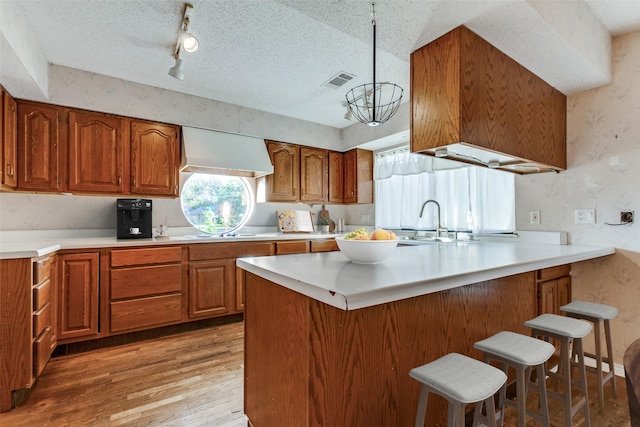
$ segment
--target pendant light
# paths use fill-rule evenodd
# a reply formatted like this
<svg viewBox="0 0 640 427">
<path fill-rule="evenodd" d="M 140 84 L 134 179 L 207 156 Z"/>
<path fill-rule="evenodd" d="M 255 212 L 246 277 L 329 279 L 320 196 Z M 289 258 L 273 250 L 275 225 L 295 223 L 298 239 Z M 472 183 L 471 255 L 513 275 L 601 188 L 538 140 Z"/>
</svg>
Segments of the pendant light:
<svg viewBox="0 0 640 427">
<path fill-rule="evenodd" d="M 403 93 L 403 89 L 399 86 L 395 84 L 387 82 L 376 82 L 376 32 L 375 3 L 372 3 L 373 51 L 373 78 L 372 83 L 363 84 L 352 89 L 346 94 L 346 98 L 349 109 L 353 116 L 361 122 L 370 126 L 378 126 L 389 120 L 397 111 L 400 105 Z"/>
</svg>

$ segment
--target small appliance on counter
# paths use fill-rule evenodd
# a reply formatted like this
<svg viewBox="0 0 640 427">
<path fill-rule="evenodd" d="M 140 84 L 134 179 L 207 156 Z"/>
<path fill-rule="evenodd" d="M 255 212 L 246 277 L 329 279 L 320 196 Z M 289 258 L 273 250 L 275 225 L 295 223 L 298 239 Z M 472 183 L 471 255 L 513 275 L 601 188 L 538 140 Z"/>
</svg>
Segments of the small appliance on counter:
<svg viewBox="0 0 640 427">
<path fill-rule="evenodd" d="M 117 216 L 117 239 L 123 239 L 152 238 L 152 200 L 148 199 L 117 199 L 117 204 L 116 208 Z"/>
</svg>

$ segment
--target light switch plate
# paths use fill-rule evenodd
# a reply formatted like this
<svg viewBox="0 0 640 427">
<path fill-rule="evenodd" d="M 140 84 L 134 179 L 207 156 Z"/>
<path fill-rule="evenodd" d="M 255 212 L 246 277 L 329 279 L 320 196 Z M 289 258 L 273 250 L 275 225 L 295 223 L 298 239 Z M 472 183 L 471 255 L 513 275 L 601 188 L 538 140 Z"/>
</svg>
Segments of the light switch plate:
<svg viewBox="0 0 640 427">
<path fill-rule="evenodd" d="M 574 214 L 575 220 L 575 224 L 595 224 L 595 209 L 575 209 Z"/>
</svg>

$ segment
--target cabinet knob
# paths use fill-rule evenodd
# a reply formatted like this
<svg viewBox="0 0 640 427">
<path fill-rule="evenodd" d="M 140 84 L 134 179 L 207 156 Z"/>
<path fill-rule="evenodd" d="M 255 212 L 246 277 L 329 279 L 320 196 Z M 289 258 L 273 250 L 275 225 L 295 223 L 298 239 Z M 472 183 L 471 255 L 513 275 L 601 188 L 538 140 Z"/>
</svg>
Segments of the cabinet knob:
<svg viewBox="0 0 640 427">
<path fill-rule="evenodd" d="M 118 185 L 121 185 L 122 184 L 122 180 L 121 176 L 118 176 Z"/>
<path fill-rule="evenodd" d="M 14 172 L 13 168 L 11 164 L 7 163 L 6 166 L 6 174 L 8 177 L 12 177 L 14 173 Z"/>
</svg>

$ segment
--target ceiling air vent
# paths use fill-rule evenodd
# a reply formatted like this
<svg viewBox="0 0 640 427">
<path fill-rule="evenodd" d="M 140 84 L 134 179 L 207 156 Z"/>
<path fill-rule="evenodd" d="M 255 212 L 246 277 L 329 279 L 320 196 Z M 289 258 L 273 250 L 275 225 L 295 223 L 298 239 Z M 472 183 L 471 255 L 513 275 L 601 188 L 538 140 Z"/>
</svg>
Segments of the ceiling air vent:
<svg viewBox="0 0 640 427">
<path fill-rule="evenodd" d="M 323 86 L 335 89 L 339 88 L 351 80 L 356 76 L 345 72 L 341 72 L 331 78 L 326 82 L 321 86 Z"/>
</svg>

